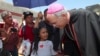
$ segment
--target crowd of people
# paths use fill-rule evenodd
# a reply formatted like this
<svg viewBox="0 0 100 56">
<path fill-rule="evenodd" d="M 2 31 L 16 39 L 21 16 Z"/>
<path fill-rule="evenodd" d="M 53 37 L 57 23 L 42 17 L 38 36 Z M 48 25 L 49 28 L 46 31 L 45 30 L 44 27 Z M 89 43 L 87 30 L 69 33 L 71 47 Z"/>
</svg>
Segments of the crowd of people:
<svg viewBox="0 0 100 56">
<path fill-rule="evenodd" d="M 27 56 L 100 56 L 100 33 L 99 16 L 97 15 L 93 12 L 86 10 L 82 9 L 74 10 L 65 10 L 64 6 L 60 4 L 54 3 L 55 4 L 51 4 L 48 8 L 44 10 L 44 14 L 41 12 L 38 13 L 38 17 L 37 17 L 34 22 L 34 15 L 33 13 L 29 11 L 23 12 L 23 17 L 22 21 L 24 20 L 25 22 L 25 24 L 22 23 L 21 26 L 18 26 L 18 23 L 15 21 L 14 20 L 11 13 L 8 11 L 4 11 L 1 15 L 2 19 L 4 22 L 4 23 L 3 27 L 0 28 L 0 42 L 3 42 L 1 43 L 0 44 L 1 45 L 0 52 L 0 56 L 20 56 L 18 55 Z M 22 48 L 24 50 L 21 50 L 21 46 Z M 18 52 L 21 51 L 23 52 Z M 62 35 L 61 33 L 62 31 Z M 22 47 L 23 46 L 25 47 Z"/>
</svg>

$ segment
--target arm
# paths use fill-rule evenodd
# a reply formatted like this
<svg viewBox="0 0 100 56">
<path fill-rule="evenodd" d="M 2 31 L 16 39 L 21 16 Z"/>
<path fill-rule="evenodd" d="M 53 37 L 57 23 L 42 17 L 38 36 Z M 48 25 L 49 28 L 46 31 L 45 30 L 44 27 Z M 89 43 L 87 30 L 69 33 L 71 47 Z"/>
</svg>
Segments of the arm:
<svg viewBox="0 0 100 56">
<path fill-rule="evenodd" d="M 23 39 L 23 33 L 22 28 L 20 28 L 18 33 L 19 37 L 18 44 L 18 49 L 20 47 Z"/>
<path fill-rule="evenodd" d="M 12 33 L 11 31 L 10 33 L 11 28 L 12 27 L 8 28 L 8 30 L 6 32 L 5 38 L 3 40 L 4 44 L 7 44 L 10 37 Z"/>
<path fill-rule="evenodd" d="M 57 51 L 56 53 L 53 48 L 53 44 L 50 40 L 50 46 L 51 54 L 53 55 L 57 55 Z"/>
<path fill-rule="evenodd" d="M 19 49 L 21 45 L 23 38 L 19 37 L 17 48 Z"/>
<path fill-rule="evenodd" d="M 39 24 L 39 18 L 36 18 L 35 22 L 36 20 L 34 27 L 34 28 L 38 28 Z"/>
</svg>

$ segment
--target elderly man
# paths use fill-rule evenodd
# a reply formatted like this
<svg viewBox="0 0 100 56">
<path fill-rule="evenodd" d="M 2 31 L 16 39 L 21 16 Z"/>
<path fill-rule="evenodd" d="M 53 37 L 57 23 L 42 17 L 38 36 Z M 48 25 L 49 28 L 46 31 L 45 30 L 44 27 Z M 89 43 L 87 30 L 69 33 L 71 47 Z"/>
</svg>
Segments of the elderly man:
<svg viewBox="0 0 100 56">
<path fill-rule="evenodd" d="M 99 49 L 100 45 L 100 41 L 99 43 L 100 39 L 100 33 L 99 35 L 100 31 L 100 27 L 98 21 L 99 18 L 96 16 L 91 12 L 87 10 L 82 9 L 76 10 L 71 10 L 69 11 L 65 10 L 64 6 L 60 4 L 55 3 L 53 4 L 52 4 L 48 7 L 47 16 L 46 20 L 55 27 L 62 28 L 60 29 L 64 28 L 64 42 L 63 40 L 64 44 L 64 53 L 65 55 L 74 56 L 100 56 L 100 47 Z"/>
<path fill-rule="evenodd" d="M 8 11 L 4 11 L 1 15 L 2 18 L 5 23 L 3 27 L 2 28 L 7 32 L 7 36 L 4 42 L 4 50 L 6 50 L 10 52 L 12 56 L 18 56 L 18 48 L 17 50 L 18 38 L 17 29 L 14 25 L 12 17 L 12 14 L 9 12 Z"/>
</svg>

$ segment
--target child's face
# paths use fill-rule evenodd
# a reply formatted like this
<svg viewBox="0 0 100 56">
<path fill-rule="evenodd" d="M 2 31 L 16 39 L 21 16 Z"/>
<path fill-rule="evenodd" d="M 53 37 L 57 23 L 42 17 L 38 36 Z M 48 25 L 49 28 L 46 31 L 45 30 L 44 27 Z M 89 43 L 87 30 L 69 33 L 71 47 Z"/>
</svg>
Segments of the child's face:
<svg viewBox="0 0 100 56">
<path fill-rule="evenodd" d="M 46 40 L 48 37 L 48 33 L 46 28 L 42 28 L 40 31 L 40 35 L 39 35 L 41 39 L 42 40 Z"/>
</svg>

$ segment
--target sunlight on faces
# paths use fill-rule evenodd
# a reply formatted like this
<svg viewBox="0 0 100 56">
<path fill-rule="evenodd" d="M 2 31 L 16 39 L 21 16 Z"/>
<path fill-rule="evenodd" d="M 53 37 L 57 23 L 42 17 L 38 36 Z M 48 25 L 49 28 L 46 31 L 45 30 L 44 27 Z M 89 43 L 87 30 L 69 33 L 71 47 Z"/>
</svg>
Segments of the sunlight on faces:
<svg viewBox="0 0 100 56">
<path fill-rule="evenodd" d="M 13 20 L 12 19 L 12 14 L 10 13 L 8 14 L 4 17 L 4 19 L 5 23 L 10 24 L 12 24 Z"/>
<path fill-rule="evenodd" d="M 51 24 L 55 27 L 60 28 L 64 28 L 67 23 L 67 18 L 66 14 L 67 14 L 65 10 L 62 10 L 62 11 L 52 14 L 47 14 L 47 19 L 49 22 Z"/>
</svg>

